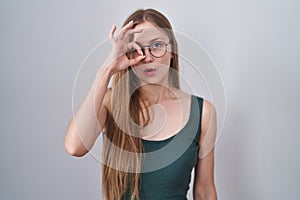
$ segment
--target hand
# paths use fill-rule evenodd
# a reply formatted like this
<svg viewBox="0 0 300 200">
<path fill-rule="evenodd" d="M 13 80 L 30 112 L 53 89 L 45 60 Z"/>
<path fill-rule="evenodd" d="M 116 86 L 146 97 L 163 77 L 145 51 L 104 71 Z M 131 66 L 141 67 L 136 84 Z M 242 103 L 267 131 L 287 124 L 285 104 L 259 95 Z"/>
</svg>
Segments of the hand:
<svg viewBox="0 0 300 200">
<path fill-rule="evenodd" d="M 143 59 L 145 58 L 142 51 L 140 46 L 136 43 L 129 40 L 132 38 L 134 33 L 139 33 L 143 31 L 143 29 L 132 29 L 133 25 L 133 20 L 126 25 L 122 28 L 120 30 L 115 39 L 114 35 L 116 28 L 115 24 L 111 30 L 109 34 L 109 38 L 112 45 L 112 48 L 109 54 L 108 59 L 111 63 L 109 66 L 112 73 L 114 73 L 118 71 L 123 70 L 130 66 L 134 65 L 138 63 Z M 126 56 L 126 53 L 132 49 L 136 49 L 139 53 L 140 54 L 138 57 L 131 59 Z"/>
</svg>

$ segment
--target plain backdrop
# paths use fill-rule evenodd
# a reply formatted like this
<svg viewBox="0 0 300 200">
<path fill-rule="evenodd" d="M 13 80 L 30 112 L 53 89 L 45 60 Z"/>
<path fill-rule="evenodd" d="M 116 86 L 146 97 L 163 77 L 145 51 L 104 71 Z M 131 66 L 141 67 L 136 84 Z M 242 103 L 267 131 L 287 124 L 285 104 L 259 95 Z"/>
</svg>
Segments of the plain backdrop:
<svg viewBox="0 0 300 200">
<path fill-rule="evenodd" d="M 226 93 L 226 117 L 224 126 L 216 147 L 215 178 L 219 200 L 261 200 L 300 199 L 299 129 L 300 99 L 300 55 L 300 1 L 293 0 L 279 1 L 264 0 L 192 1 L 141 1 L 133 0 L 124 2 L 120 1 L 72 0 L 49 1 L 39 0 L 18 1 L 14 0 L 0 0 L 0 56 L 1 75 L 0 84 L 1 89 L 0 152 L 0 199 L 7 200 L 43 200 L 66 199 L 79 200 L 84 199 L 97 200 L 101 199 L 101 166 L 89 153 L 82 158 L 72 157 L 65 152 L 64 145 L 65 132 L 72 115 L 72 93 L 74 80 L 79 67 L 87 55 L 98 44 L 105 39 L 113 23 L 119 27 L 129 14 L 139 8 L 155 8 L 164 13 L 170 20 L 175 30 L 187 34 L 206 49 L 215 62 L 224 82 Z"/>
</svg>

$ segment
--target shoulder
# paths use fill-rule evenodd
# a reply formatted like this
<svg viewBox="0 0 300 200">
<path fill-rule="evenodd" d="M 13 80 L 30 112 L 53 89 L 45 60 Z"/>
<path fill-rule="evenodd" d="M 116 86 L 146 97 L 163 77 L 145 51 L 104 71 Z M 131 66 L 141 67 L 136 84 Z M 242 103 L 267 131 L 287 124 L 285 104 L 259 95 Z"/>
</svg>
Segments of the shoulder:
<svg viewBox="0 0 300 200">
<path fill-rule="evenodd" d="M 196 97 L 200 107 L 203 110 L 199 113 L 201 114 L 202 130 L 207 130 L 208 126 L 213 119 L 215 116 L 216 118 L 216 111 L 215 107 L 211 102 L 204 98 L 199 96 L 194 95 L 192 95 Z"/>
<path fill-rule="evenodd" d="M 200 140 L 199 142 L 200 146 L 203 146 L 205 139 L 206 141 L 206 146 L 211 146 L 214 142 L 216 134 L 217 122 L 217 118 L 215 106 L 209 101 L 205 99 L 203 99 L 202 107 L 201 126 L 201 137 L 198 139 Z"/>
<path fill-rule="evenodd" d="M 203 99 L 202 112 L 202 127 L 201 129 L 206 132 L 209 128 L 210 125 L 214 125 L 213 124 L 216 119 L 216 110 L 214 105 L 209 101 L 205 99 Z"/>
<path fill-rule="evenodd" d="M 209 128 L 213 128 L 215 126 L 216 122 L 216 109 L 214 105 L 208 100 L 202 97 L 194 95 L 197 99 L 200 107 L 202 110 L 200 110 L 201 128 L 201 135 L 204 136 L 206 135 Z"/>
</svg>

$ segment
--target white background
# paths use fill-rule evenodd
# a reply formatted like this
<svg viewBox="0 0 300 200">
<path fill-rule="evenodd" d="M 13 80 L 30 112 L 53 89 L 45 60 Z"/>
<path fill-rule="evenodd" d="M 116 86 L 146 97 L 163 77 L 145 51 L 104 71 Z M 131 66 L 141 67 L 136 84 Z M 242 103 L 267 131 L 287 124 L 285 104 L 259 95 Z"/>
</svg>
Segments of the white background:
<svg viewBox="0 0 300 200">
<path fill-rule="evenodd" d="M 299 137 L 300 67 L 299 49 L 300 43 L 300 2 L 291 0 L 283 1 L 260 0 L 236 1 L 232 0 L 224 1 L 155 1 L 102 1 L 91 0 L 81 1 L 77 0 L 45 1 L 39 0 L 17 1 L 1 0 L 0 5 L 0 21 L 1 25 L 0 40 L 1 91 L 0 152 L 1 159 L 0 172 L 0 199 L 16 200 L 21 199 L 70 199 L 74 200 L 87 199 L 101 199 L 101 172 L 99 163 L 90 155 L 80 158 L 71 157 L 65 151 L 63 145 L 66 128 L 72 115 L 72 87 L 78 68 L 86 56 L 97 44 L 106 39 L 111 26 L 115 24 L 119 27 L 130 13 L 138 8 L 155 8 L 164 13 L 170 20 L 175 30 L 186 34 L 204 46 L 217 65 L 224 82 L 227 99 L 227 113 L 224 126 L 216 147 L 215 179 L 219 200 L 261 200 L 300 199 L 299 185 L 300 185 Z"/>
</svg>

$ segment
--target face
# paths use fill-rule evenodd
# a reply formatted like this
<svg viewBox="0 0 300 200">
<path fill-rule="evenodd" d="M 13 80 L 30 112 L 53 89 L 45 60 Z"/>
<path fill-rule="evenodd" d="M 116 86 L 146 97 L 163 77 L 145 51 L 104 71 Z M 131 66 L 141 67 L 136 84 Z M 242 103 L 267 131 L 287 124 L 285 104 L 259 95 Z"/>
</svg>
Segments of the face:
<svg viewBox="0 0 300 200">
<path fill-rule="evenodd" d="M 167 84 L 170 64 L 170 61 L 172 57 L 171 46 L 169 39 L 166 33 L 161 29 L 149 22 L 144 22 L 137 25 L 134 29 L 143 29 L 143 31 L 139 33 L 134 33 L 133 41 L 141 47 L 145 56 L 145 58 L 137 64 L 131 67 L 135 74 L 142 82 L 150 84 L 160 83 Z M 133 52 L 130 56 L 135 56 Z"/>
</svg>

